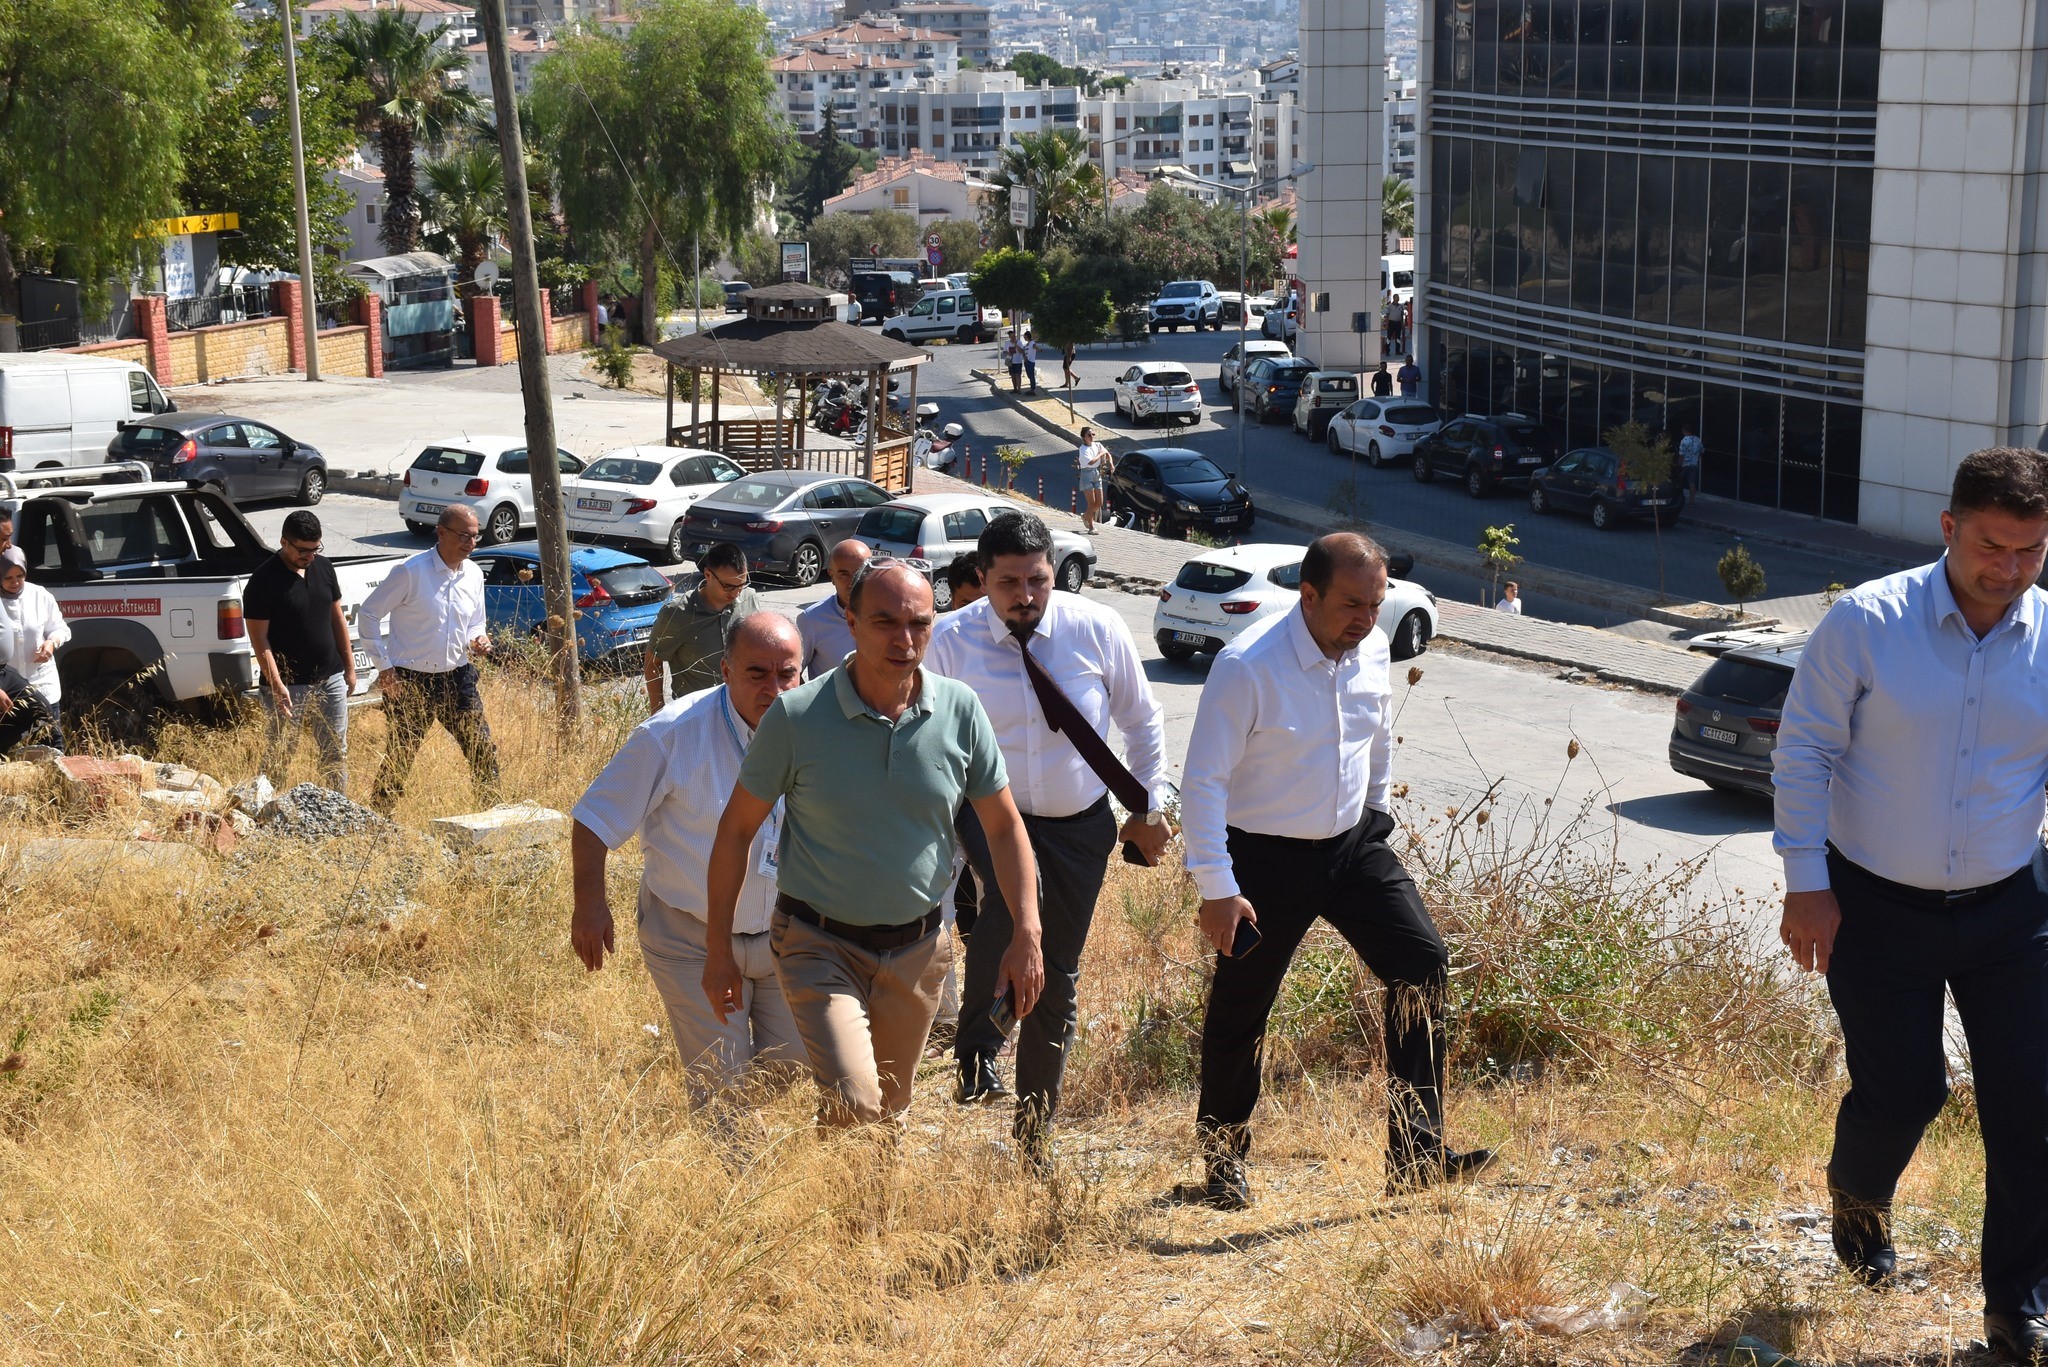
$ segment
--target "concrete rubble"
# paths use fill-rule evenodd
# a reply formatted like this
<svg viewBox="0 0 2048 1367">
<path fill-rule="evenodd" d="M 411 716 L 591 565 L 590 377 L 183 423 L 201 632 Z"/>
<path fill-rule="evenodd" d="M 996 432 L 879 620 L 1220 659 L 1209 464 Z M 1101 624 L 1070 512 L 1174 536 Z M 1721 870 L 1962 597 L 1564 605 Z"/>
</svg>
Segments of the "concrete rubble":
<svg viewBox="0 0 2048 1367">
<path fill-rule="evenodd" d="M 515 803 L 497 806 L 482 812 L 436 819 L 430 824 L 434 834 L 453 849 L 466 853 L 495 854 L 555 843 L 567 835 L 570 822 L 566 814 L 531 803 Z"/>
</svg>

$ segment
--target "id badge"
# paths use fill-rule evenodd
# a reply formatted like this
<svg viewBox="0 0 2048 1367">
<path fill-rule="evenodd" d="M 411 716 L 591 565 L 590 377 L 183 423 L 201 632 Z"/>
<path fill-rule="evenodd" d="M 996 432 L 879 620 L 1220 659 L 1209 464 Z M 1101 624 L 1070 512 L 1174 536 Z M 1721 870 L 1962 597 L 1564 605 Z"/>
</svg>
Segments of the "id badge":
<svg viewBox="0 0 2048 1367">
<path fill-rule="evenodd" d="M 765 878 L 777 878 L 779 874 L 780 843 L 783 814 L 783 804 L 779 799 L 764 823 L 759 835 L 759 854 L 756 873 Z"/>
</svg>

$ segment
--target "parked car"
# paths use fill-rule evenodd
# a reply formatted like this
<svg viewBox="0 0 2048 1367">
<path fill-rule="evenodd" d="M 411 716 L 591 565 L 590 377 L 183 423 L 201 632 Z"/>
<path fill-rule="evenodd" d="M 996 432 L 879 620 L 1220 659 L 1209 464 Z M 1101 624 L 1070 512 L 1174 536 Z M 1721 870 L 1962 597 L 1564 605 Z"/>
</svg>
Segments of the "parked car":
<svg viewBox="0 0 2048 1367">
<path fill-rule="evenodd" d="M 947 339 L 963 342 L 987 342 L 993 340 L 1002 326 L 1003 316 L 999 309 L 980 307 L 970 290 L 943 288 L 927 293 L 905 311 L 884 319 L 881 326 L 884 336 L 907 342 Z"/>
<path fill-rule="evenodd" d="M 1262 322 L 1265 312 L 1276 306 L 1276 301 L 1266 296 L 1247 296 L 1237 292 L 1225 291 L 1220 293 L 1221 307 L 1220 321 L 1227 327 L 1238 326 L 1241 320 L 1248 329 L 1257 330 Z"/>
<path fill-rule="evenodd" d="M 1199 387 L 1192 374 L 1180 366 L 1154 364 L 1132 365 L 1112 382 L 1113 406 L 1119 416 L 1128 415 L 1135 421 L 1179 418 L 1189 425 L 1199 424 L 1202 409 Z"/>
<path fill-rule="evenodd" d="M 1273 415 L 1290 413 L 1299 397 L 1303 380 L 1315 371 L 1315 366 L 1307 360 L 1289 355 L 1255 357 L 1245 365 L 1242 381 L 1247 385 L 1245 409 L 1248 419 L 1262 423 L 1270 421 Z"/>
<path fill-rule="evenodd" d="M 1234 343 L 1225 353 L 1219 365 L 1218 389 L 1226 397 L 1233 396 L 1239 371 L 1252 360 L 1263 356 L 1279 358 L 1291 357 L 1292 353 L 1286 343 L 1264 338 L 1252 338 L 1240 344 Z"/>
<path fill-rule="evenodd" d="M 578 654 L 585 662 L 596 662 L 624 652 L 633 652 L 635 661 L 649 637 L 654 620 L 673 588 L 668 578 L 642 558 L 610 548 L 577 545 L 570 550 L 571 579 L 570 592 L 575 610 Z M 538 635 L 546 618 L 539 543 L 529 540 L 494 547 L 473 556 L 484 577 L 486 622 L 489 630 L 523 637 Z"/>
<path fill-rule="evenodd" d="M 1171 586 L 1159 591 L 1153 622 L 1155 642 L 1165 659 L 1184 662 L 1197 654 L 1218 652 L 1252 625 L 1297 605 L 1304 547 L 1255 543 L 1206 552 L 1185 562 Z M 1438 611 L 1434 594 L 1411 582 L 1391 576 L 1376 628 L 1389 639 L 1391 658 L 1406 659 L 1423 653 L 1437 630 Z"/>
<path fill-rule="evenodd" d="M 1801 633 L 1796 638 L 1772 644 L 1743 647 L 1722 653 L 1676 702 L 1674 725 L 1669 744 L 1669 760 L 1674 772 L 1702 780 L 1716 790 L 1772 797 L 1774 753 L 1783 704 L 1808 637 Z"/>
<path fill-rule="evenodd" d="M 536 525 L 530 465 L 524 437 L 507 436 L 461 436 L 428 443 L 406 472 L 398 506 L 406 526 L 415 536 L 429 536 L 442 513 L 451 505 L 467 505 L 476 515 L 481 530 L 479 545 L 500 545 L 514 540 L 521 529 Z M 557 451 L 557 468 L 565 478 L 584 472 L 584 462 L 566 450 Z"/>
<path fill-rule="evenodd" d="M 744 475 L 743 468 L 726 456 L 712 451 L 664 446 L 634 446 L 608 451 L 593 461 L 580 475 L 563 481 L 566 523 L 573 539 L 644 548 L 666 557 L 661 563 L 672 564 L 687 558 L 684 520 L 690 506 Z"/>
<path fill-rule="evenodd" d="M 890 502 L 890 493 L 867 480 L 802 469 L 754 472 L 727 484 L 714 495 L 698 501 L 687 514 L 684 532 L 691 559 L 699 559 L 712 543 L 729 542 L 740 546 L 752 571 L 789 580 L 799 586 L 809 586 L 824 577 L 827 557 L 836 544 L 854 535 L 865 511 Z"/>
<path fill-rule="evenodd" d="M 1469 496 L 1483 499 L 1503 485 L 1526 486 L 1537 471 L 1559 459 L 1560 443 L 1533 419 L 1513 413 L 1490 416 L 1467 414 L 1449 422 L 1414 445 L 1411 469 L 1416 482 L 1428 483 L 1444 472 L 1462 479 Z"/>
<path fill-rule="evenodd" d="M 1596 529 L 1611 529 L 1632 518 L 1651 518 L 1668 524 L 1682 513 L 1685 502 L 1685 489 L 1675 470 L 1671 478 L 1656 484 L 1622 477 L 1620 457 L 1605 447 L 1576 449 L 1536 473 L 1529 483 L 1530 510 L 1539 513 L 1568 510 L 1588 512 Z"/>
<path fill-rule="evenodd" d="M 753 287 L 750 283 L 742 280 L 726 281 L 723 287 L 726 312 L 743 312 L 746 307 L 745 296 L 752 291 Z"/>
<path fill-rule="evenodd" d="M 1307 375 L 1301 385 L 1293 413 L 1292 426 L 1297 435 L 1307 435 L 1312 440 L 1323 440 L 1332 417 L 1359 397 L 1360 388 L 1357 374 L 1349 371 L 1322 369 Z"/>
<path fill-rule="evenodd" d="M 930 494 L 896 499 L 864 512 L 855 535 L 877 552 L 927 562 L 932 568 L 935 605 L 942 611 L 951 608 L 951 590 L 941 571 L 961 556 L 974 554 L 983 529 L 999 516 L 1028 510 L 999 494 Z M 1055 585 L 1068 593 L 1081 591 L 1098 557 L 1092 543 L 1080 534 L 1053 528 Z"/>
<path fill-rule="evenodd" d="M 296 441 L 268 424 L 227 414 L 169 413 L 123 423 L 105 451 L 110 461 L 143 461 L 157 480 L 178 480 L 214 487 L 236 503 L 291 497 L 303 506 L 316 506 L 324 495 L 328 469 L 323 455 L 315 447 Z"/>
<path fill-rule="evenodd" d="M 1261 320 L 1261 331 L 1263 336 L 1291 343 L 1295 339 L 1298 329 L 1298 303 L 1292 300 L 1282 303 L 1276 302 L 1275 306 L 1265 312 Z"/>
<path fill-rule="evenodd" d="M 122 422 L 177 411 L 177 404 L 165 395 L 150 372 L 135 362 L 51 351 L 0 355 L 0 473 L 97 464 L 107 459 Z"/>
<path fill-rule="evenodd" d="M 1433 407 L 1414 398 L 1374 397 L 1359 400 L 1332 416 L 1325 438 L 1331 452 L 1338 455 L 1363 454 L 1368 464 L 1378 469 L 1391 461 L 1409 457 L 1418 442 L 1441 427 L 1443 418 Z"/>
<path fill-rule="evenodd" d="M 1203 455 L 1193 450 L 1167 447 L 1127 453 L 1116 462 L 1105 483 L 1105 501 L 1110 512 L 1130 517 L 1139 525 L 1153 525 L 1161 536 L 1178 537 L 1190 530 L 1226 535 L 1241 534 L 1252 526 L 1255 512 L 1251 496 L 1233 474 L 1224 472 Z"/>
<path fill-rule="evenodd" d="M 850 292 L 859 306 L 861 323 L 871 318 L 878 321 L 908 309 L 920 297 L 920 288 L 915 277 L 906 272 L 880 271 L 857 271 L 850 278 Z"/>
<path fill-rule="evenodd" d="M 1207 280 L 1186 280 L 1167 283 L 1148 307 L 1148 322 L 1150 330 L 1155 333 L 1161 330 L 1177 331 L 1181 326 L 1191 326 L 1198 331 L 1205 326 L 1218 331 L 1222 326 L 1222 299 L 1215 286 Z"/>
</svg>

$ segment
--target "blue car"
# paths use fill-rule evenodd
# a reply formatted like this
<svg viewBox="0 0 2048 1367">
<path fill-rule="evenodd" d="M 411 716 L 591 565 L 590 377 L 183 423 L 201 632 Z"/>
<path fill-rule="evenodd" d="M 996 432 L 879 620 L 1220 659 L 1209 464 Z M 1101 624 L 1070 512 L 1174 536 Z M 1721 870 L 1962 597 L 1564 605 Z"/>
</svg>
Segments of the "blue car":
<svg viewBox="0 0 2048 1367">
<path fill-rule="evenodd" d="M 576 622 L 579 656 L 586 662 L 597 662 L 624 651 L 636 654 L 644 647 L 658 612 L 671 593 L 671 582 L 642 558 L 601 546 L 571 547 L 572 597 L 579 614 Z M 489 630 L 524 636 L 538 634 L 546 615 L 538 543 L 530 540 L 489 547 L 473 557 L 484 574 L 486 618 Z"/>
</svg>

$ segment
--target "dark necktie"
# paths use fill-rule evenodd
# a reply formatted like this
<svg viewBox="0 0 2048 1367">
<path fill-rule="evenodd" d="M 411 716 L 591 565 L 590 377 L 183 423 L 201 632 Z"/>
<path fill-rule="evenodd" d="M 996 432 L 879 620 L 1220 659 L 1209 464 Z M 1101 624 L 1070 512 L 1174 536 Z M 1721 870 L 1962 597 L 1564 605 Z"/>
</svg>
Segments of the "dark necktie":
<svg viewBox="0 0 2048 1367">
<path fill-rule="evenodd" d="M 1146 787 L 1134 776 L 1030 652 L 1029 644 L 1030 631 L 1013 629 L 1029 679 L 1050 729 L 1065 736 L 1090 768 L 1130 814 L 1142 814 L 1153 805 Z"/>
</svg>

